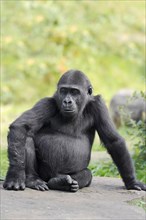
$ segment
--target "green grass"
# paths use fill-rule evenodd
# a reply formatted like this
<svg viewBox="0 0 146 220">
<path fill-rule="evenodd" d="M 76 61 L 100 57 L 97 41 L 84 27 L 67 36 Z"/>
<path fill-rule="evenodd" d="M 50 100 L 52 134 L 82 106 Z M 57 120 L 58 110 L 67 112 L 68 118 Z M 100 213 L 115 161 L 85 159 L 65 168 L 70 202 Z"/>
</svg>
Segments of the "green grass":
<svg viewBox="0 0 146 220">
<path fill-rule="evenodd" d="M 89 168 L 92 172 L 93 176 L 98 176 L 113 177 L 120 177 L 119 173 L 116 167 L 113 162 L 109 161 L 99 161 L 99 162 L 92 164 L 92 162 L 89 166 Z"/>
<path fill-rule="evenodd" d="M 129 202 L 128 203 L 132 205 L 135 205 L 142 208 L 146 211 L 146 201 L 145 197 L 142 197 L 142 199 L 135 199 Z"/>
<path fill-rule="evenodd" d="M 6 149 L 1 149 L 0 154 L 1 152 L 0 157 L 0 178 L 2 181 L 5 177 L 8 167 L 7 151 Z"/>
</svg>

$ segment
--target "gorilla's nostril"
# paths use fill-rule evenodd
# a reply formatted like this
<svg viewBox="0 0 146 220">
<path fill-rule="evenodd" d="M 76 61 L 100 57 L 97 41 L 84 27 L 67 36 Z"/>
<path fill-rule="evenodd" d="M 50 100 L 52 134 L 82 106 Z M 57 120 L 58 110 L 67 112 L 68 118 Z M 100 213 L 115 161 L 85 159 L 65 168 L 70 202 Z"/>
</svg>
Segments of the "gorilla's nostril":
<svg viewBox="0 0 146 220">
<path fill-rule="evenodd" d="M 72 105 L 72 101 L 67 99 L 66 98 L 63 102 L 64 105 Z"/>
</svg>

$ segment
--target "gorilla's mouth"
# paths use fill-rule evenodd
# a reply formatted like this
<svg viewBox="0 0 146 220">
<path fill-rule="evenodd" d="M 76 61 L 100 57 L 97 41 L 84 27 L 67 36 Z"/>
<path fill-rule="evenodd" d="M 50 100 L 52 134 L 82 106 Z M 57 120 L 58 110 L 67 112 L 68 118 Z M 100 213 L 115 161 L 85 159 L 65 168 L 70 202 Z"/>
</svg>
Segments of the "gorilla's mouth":
<svg viewBox="0 0 146 220">
<path fill-rule="evenodd" d="M 68 113 L 72 113 L 76 112 L 76 108 L 73 106 L 62 106 L 62 111 Z"/>
<path fill-rule="evenodd" d="M 64 112 L 69 113 L 74 113 L 76 111 L 73 109 L 63 109 Z"/>
<path fill-rule="evenodd" d="M 62 110 L 62 114 L 67 117 L 71 117 L 75 115 L 76 114 L 76 110 L 75 109 L 67 108 L 63 108 Z"/>
</svg>

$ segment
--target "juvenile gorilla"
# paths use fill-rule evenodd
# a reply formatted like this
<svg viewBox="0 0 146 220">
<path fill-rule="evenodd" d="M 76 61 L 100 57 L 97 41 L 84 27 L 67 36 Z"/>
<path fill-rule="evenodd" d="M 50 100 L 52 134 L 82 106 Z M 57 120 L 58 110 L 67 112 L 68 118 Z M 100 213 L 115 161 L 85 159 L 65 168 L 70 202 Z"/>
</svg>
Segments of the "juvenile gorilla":
<svg viewBox="0 0 146 220">
<path fill-rule="evenodd" d="M 136 180 L 131 158 L 128 152 L 123 138 L 116 131 L 111 121 L 106 107 L 102 99 L 99 95 L 95 96 L 92 95 L 92 87 L 88 79 L 81 71 L 75 70 L 70 70 L 63 75 L 59 81 L 58 84 L 57 90 L 53 97 L 41 99 L 32 109 L 25 112 L 10 125 L 10 130 L 8 136 L 8 145 L 9 167 L 3 187 L 8 190 L 24 190 L 25 186 L 30 188 L 44 191 L 49 189 L 60 190 L 75 192 L 80 188 L 86 187 L 90 185 L 92 178 L 91 171 L 87 168 L 90 160 L 91 150 L 96 131 L 97 131 L 102 142 L 111 156 L 119 171 L 127 189 L 146 190 L 146 186 Z"/>
</svg>

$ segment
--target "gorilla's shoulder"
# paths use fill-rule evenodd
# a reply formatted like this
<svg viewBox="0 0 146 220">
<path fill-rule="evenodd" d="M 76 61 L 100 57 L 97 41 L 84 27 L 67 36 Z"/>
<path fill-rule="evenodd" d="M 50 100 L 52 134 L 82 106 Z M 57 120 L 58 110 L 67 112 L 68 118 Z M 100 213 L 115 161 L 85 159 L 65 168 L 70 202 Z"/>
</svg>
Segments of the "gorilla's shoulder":
<svg viewBox="0 0 146 220">
<path fill-rule="evenodd" d="M 34 108 L 40 108 L 40 107 L 44 108 L 49 107 L 53 108 L 54 107 L 55 109 L 56 105 L 56 102 L 54 98 L 52 97 L 45 97 L 41 99 L 34 105 Z"/>
<path fill-rule="evenodd" d="M 94 96 L 94 100 L 96 101 L 100 101 L 102 99 L 102 95 L 100 94 L 96 94 L 98 95 Z"/>
</svg>

